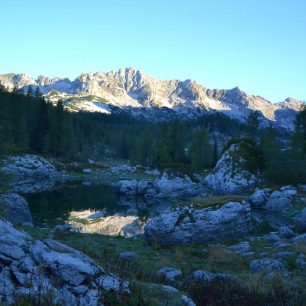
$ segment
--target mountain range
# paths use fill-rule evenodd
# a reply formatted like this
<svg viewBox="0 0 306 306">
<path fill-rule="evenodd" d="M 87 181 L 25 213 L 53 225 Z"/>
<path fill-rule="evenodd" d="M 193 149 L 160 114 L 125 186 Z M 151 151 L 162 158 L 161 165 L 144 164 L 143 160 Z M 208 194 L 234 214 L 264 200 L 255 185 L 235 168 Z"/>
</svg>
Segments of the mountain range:
<svg viewBox="0 0 306 306">
<path fill-rule="evenodd" d="M 235 119 L 245 122 L 252 111 L 258 112 L 262 126 L 272 125 L 289 130 L 294 130 L 295 115 L 302 109 L 305 102 L 289 98 L 282 102 L 273 103 L 262 97 L 249 94 L 238 87 L 229 90 L 209 89 L 192 80 L 161 80 L 133 68 L 125 68 L 117 71 L 90 73 L 83 73 L 73 81 L 66 78 L 51 78 L 43 76 L 34 79 L 24 74 L 0 74 L 0 83 L 9 90 L 17 89 L 27 92 L 30 85 L 34 91 L 37 87 L 46 100 L 56 104 L 58 100 L 63 100 L 65 107 L 71 111 L 87 111 L 107 113 L 112 113 L 116 111 L 124 111 L 138 118 L 157 121 L 174 118 L 189 119 L 211 113 L 220 112 Z"/>
</svg>

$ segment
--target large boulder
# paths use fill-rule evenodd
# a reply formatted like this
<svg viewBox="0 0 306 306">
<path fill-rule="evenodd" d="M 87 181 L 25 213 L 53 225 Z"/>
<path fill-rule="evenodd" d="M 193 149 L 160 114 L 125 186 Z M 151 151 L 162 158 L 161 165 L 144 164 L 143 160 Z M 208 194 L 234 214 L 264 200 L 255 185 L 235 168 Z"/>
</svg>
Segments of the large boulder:
<svg viewBox="0 0 306 306">
<path fill-rule="evenodd" d="M 281 212 L 283 211 L 287 211 L 291 208 L 291 204 L 297 192 L 295 187 L 289 186 L 285 186 L 278 190 L 274 191 L 270 189 L 258 189 L 249 197 L 245 200 L 250 204 L 251 207 L 262 210 L 269 211 L 277 211 Z"/>
<path fill-rule="evenodd" d="M 4 215 L 3 217 L 12 223 L 18 225 L 33 226 L 33 222 L 31 214 L 28 205 L 27 201 L 21 196 L 17 194 L 13 193 L 11 194 L 6 194 L 0 197 L 0 202 L 2 203 L 3 207 Z"/>
<path fill-rule="evenodd" d="M 81 252 L 76 250 L 57 241 L 47 239 L 43 241 L 36 241 L 27 234 L 15 229 L 11 224 L 0 220 L 0 302 L 6 305 L 14 304 L 18 298 L 31 298 L 39 302 L 47 298 L 50 303 L 61 305 L 101 305 L 100 301 L 105 291 L 112 291 L 119 295 L 129 293 L 128 283 L 123 281 L 117 276 L 112 274 L 108 274 L 91 259 Z"/>
<path fill-rule="evenodd" d="M 54 166 L 48 161 L 42 157 L 37 155 L 29 154 L 25 154 L 18 156 L 12 156 L 7 158 L 3 161 L 4 165 L 1 170 L 6 174 L 11 174 L 9 175 L 28 177 L 33 176 L 46 177 L 50 177 L 58 174 Z"/>
<path fill-rule="evenodd" d="M 157 243 L 161 245 L 169 245 L 184 244 L 201 243 L 211 241 L 222 241 L 231 238 L 242 236 L 248 232 L 251 218 L 249 205 L 243 205 L 239 203 L 231 202 L 224 205 L 220 208 L 216 210 L 210 208 L 200 209 L 195 209 L 188 207 L 180 207 L 173 211 L 162 214 L 161 215 L 150 220 L 145 227 L 145 236 L 149 243 Z"/>
<path fill-rule="evenodd" d="M 248 165 L 247 157 L 242 154 L 242 145 L 238 143 L 239 144 L 232 144 L 223 154 L 215 167 L 212 171 L 203 181 L 211 190 L 217 194 L 239 194 L 249 190 L 253 188 L 258 182 L 258 173 L 254 173 L 257 171 L 250 171 Z"/>
</svg>

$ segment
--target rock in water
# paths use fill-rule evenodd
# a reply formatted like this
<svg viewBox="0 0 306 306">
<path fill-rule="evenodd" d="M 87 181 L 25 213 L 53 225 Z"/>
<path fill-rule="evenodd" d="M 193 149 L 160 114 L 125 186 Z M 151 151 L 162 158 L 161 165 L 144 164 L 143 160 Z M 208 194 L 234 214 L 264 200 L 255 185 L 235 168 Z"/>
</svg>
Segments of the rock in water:
<svg viewBox="0 0 306 306">
<path fill-rule="evenodd" d="M 161 245 L 169 245 L 184 244 L 201 243 L 211 241 L 222 241 L 230 238 L 242 236 L 248 232 L 250 223 L 251 215 L 250 206 L 234 202 L 231 202 L 224 205 L 215 211 L 210 208 L 200 209 L 195 209 L 187 207 L 178 208 L 177 210 L 163 214 L 158 217 L 151 219 L 145 227 L 145 236 L 149 243 L 157 243 Z"/>
<path fill-rule="evenodd" d="M 169 198 L 196 196 L 199 192 L 199 184 L 195 183 L 186 175 L 183 177 L 169 177 L 168 173 L 163 173 L 161 178 L 155 180 L 154 185 L 154 189 L 156 193 L 153 197 L 162 198 Z"/>
<path fill-rule="evenodd" d="M 138 194 L 137 190 L 138 186 L 138 182 L 135 180 L 121 180 L 123 181 L 119 181 L 116 185 L 118 192 L 124 194 L 130 195 L 134 195 Z"/>
<path fill-rule="evenodd" d="M 33 226 L 33 222 L 31 214 L 28 205 L 27 201 L 21 196 L 15 193 L 11 193 L 13 194 L 6 194 L 1 197 L 0 198 L 0 202 L 2 201 L 4 208 L 4 218 L 16 225 L 18 225 Z"/>
<path fill-rule="evenodd" d="M 227 151 L 225 151 L 221 158 L 218 162 L 216 166 L 209 175 L 205 178 L 203 182 L 214 192 L 218 194 L 239 194 L 249 190 L 257 184 L 258 180 L 258 175 L 250 172 L 247 168 L 247 161 L 240 152 L 241 150 L 241 144 L 232 144 Z"/>
<path fill-rule="evenodd" d="M 111 274 L 106 274 L 103 269 L 99 266 L 91 259 L 81 252 L 54 240 L 47 239 L 43 242 L 39 241 L 35 241 L 28 235 L 13 228 L 11 224 L 0 220 L 0 301 L 5 305 L 15 304 L 17 298 L 29 297 L 35 300 L 39 304 L 42 300 L 47 299 L 51 303 L 62 305 L 93 305 L 101 305 L 100 301 L 104 291 L 112 291 L 119 295 L 129 293 L 128 283 L 121 280 L 118 276 Z"/>
<path fill-rule="evenodd" d="M 155 181 L 143 180 L 138 181 L 134 180 L 123 180 L 118 182 L 115 186 L 118 192 L 123 194 L 132 195 L 144 195 L 148 198 L 152 197 L 161 199 L 183 197 L 189 197 L 197 195 L 201 192 L 203 186 L 194 182 L 186 175 L 183 177 L 175 177 L 177 176 L 170 177 L 167 173 L 163 173 L 161 177 L 154 180 Z"/>
</svg>

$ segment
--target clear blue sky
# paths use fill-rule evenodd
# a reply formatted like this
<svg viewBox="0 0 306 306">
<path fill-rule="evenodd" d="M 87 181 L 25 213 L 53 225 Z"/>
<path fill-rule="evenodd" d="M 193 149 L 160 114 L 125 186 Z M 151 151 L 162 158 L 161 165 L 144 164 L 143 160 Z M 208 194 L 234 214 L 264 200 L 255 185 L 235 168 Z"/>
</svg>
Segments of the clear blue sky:
<svg viewBox="0 0 306 306">
<path fill-rule="evenodd" d="M 306 101 L 306 0 L 118 0 L 54 0 L 50 1 L 32 0 L 2 0 L 0 7 L 1 44 L 0 49 L 0 73 L 13 72 L 17 73 L 24 72 L 34 77 L 40 75 L 76 77 L 83 72 L 107 71 L 125 67 L 133 67 L 163 79 L 193 79 L 210 88 L 231 88 L 238 85 L 250 93 L 261 95 L 274 102 L 284 100 L 288 95 Z"/>
</svg>

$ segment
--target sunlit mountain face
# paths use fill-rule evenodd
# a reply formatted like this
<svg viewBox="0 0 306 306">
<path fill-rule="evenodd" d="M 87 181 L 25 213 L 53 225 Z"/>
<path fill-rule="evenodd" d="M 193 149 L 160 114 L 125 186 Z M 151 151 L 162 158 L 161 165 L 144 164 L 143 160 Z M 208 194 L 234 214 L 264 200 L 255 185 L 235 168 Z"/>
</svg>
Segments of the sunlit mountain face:
<svg viewBox="0 0 306 306">
<path fill-rule="evenodd" d="M 0 83 L 9 90 L 17 89 L 22 92 L 40 92 L 46 100 L 55 104 L 60 100 L 64 101 L 65 107 L 71 111 L 79 111 L 98 112 L 108 114 L 119 111 L 124 111 L 137 118 L 142 118 L 155 121 L 166 120 L 173 118 L 186 119 L 196 118 L 204 114 L 219 112 L 238 120 L 245 122 L 251 112 L 258 112 L 262 126 L 272 125 L 293 131 L 296 113 L 300 111 L 305 102 L 289 98 L 282 102 L 272 103 L 262 97 L 249 94 L 238 87 L 228 90 L 210 89 L 191 80 L 180 81 L 176 80 L 159 80 L 152 76 L 132 68 L 127 68 L 112 72 L 83 73 L 73 81 L 66 78 L 50 78 L 40 75 L 36 80 L 24 74 L 6 74 L 0 75 Z"/>
</svg>

